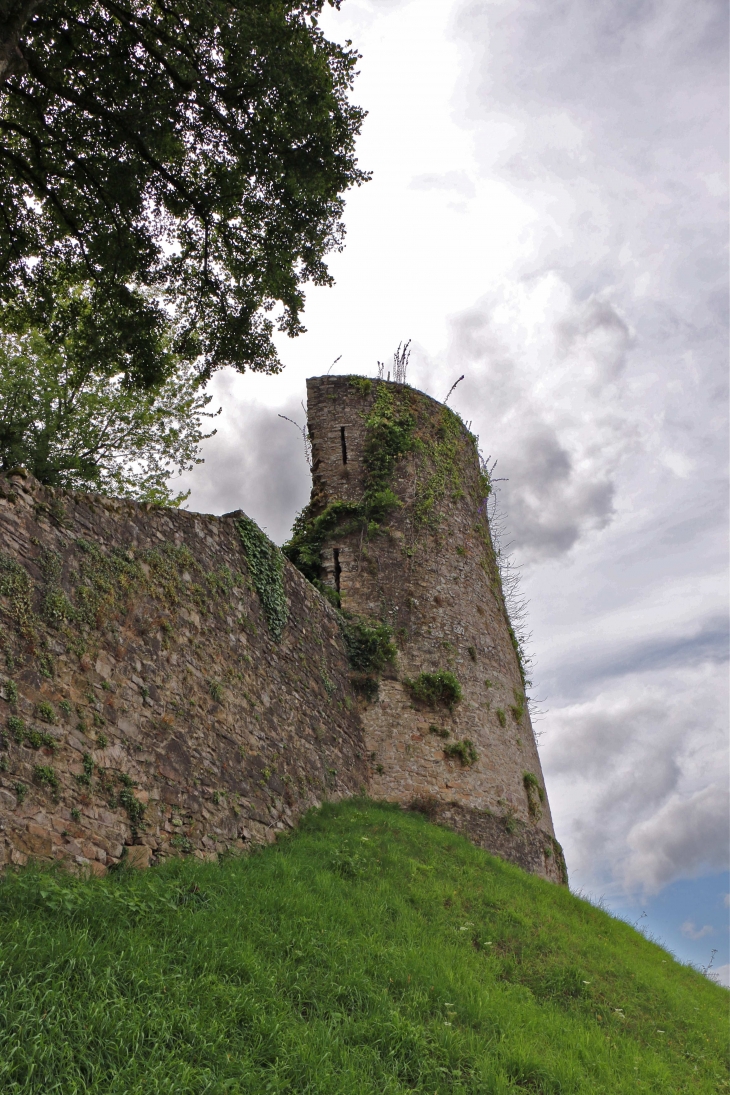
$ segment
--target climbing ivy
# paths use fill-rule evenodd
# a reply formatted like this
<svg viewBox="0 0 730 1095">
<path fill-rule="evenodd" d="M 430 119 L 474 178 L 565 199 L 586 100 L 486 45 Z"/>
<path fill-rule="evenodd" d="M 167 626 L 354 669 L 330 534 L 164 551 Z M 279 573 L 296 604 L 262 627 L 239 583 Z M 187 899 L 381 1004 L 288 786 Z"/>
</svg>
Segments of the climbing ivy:
<svg viewBox="0 0 730 1095">
<path fill-rule="evenodd" d="M 300 512 L 295 520 L 291 538 L 282 548 L 283 553 L 313 585 L 326 595 L 335 592 L 324 586 L 320 579 L 322 546 L 327 538 L 337 531 L 342 535 L 360 528 L 362 519 L 362 508 L 359 504 L 337 501 L 327 506 L 319 515 L 313 517 L 311 504 Z"/>
<path fill-rule="evenodd" d="M 259 597 L 268 626 L 274 640 L 278 642 L 281 638 L 288 616 L 288 612 L 283 583 L 283 557 L 281 552 L 268 538 L 251 519 L 243 515 L 235 522 L 244 550 L 252 582 Z"/>
<path fill-rule="evenodd" d="M 417 482 L 414 513 L 417 526 L 437 523 L 438 504 L 448 495 L 454 501 L 464 496 L 464 490 L 460 468 L 462 456 L 460 451 L 465 435 L 474 445 L 477 441 L 465 428 L 460 418 L 447 407 L 442 407 L 434 428 L 433 415 L 429 417 L 414 442 L 414 447 L 421 457 L 419 478 Z"/>
<path fill-rule="evenodd" d="M 403 393 L 387 384 L 379 382 L 375 400 L 371 410 L 365 421 L 366 430 L 363 460 L 366 473 L 366 487 L 363 500 L 364 509 L 372 516 L 376 510 L 383 515 L 400 504 L 390 485 L 397 461 L 414 447 L 414 430 L 416 418 L 408 405 L 404 405 Z"/>
</svg>

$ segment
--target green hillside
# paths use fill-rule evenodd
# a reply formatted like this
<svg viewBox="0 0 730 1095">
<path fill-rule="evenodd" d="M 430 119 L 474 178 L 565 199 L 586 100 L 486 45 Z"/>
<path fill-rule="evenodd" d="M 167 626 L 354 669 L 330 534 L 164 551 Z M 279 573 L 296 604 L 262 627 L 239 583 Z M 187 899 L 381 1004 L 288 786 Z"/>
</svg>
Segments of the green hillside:
<svg viewBox="0 0 730 1095">
<path fill-rule="evenodd" d="M 0 883 L 0 1091 L 4 1092 L 123 1095 L 261 1093 L 392 1095 L 396 1093 L 620 1093 L 730 1093 L 726 1055 L 728 994 L 624 924 L 567 892 L 502 863 L 421 817 L 364 801 L 350 801 L 313 813 L 295 834 L 247 859 L 212 865 L 182 859 L 143 874 L 121 872 L 100 882 L 26 870 Z"/>
</svg>

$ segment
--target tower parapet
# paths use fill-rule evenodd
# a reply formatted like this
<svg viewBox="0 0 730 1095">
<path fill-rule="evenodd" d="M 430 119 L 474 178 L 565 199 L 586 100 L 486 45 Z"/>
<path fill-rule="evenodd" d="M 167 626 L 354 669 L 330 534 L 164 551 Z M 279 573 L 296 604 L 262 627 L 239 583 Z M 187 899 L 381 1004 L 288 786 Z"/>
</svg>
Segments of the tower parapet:
<svg viewBox="0 0 730 1095">
<path fill-rule="evenodd" d="M 519 647 L 507 615 L 487 514 L 488 478 L 481 469 L 475 439 L 452 410 L 406 385 L 357 377 L 338 376 L 308 379 L 308 419 L 313 459 L 312 501 L 298 525 L 299 563 L 346 612 L 391 627 L 398 649 L 397 663 L 383 673 L 377 695 L 366 702 L 362 715 L 371 768 L 370 794 L 416 807 L 470 836 L 475 842 L 533 872 L 564 882 L 564 863 L 555 836 L 525 693 L 525 682 Z"/>
</svg>

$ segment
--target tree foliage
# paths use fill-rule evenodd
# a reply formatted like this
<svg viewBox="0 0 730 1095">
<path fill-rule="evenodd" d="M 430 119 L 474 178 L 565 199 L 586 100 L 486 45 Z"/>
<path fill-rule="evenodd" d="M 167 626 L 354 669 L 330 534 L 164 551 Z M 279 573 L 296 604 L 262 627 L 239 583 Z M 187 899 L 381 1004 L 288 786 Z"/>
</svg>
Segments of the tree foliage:
<svg viewBox="0 0 730 1095">
<path fill-rule="evenodd" d="M 203 432 L 203 418 L 214 416 L 206 409 L 212 397 L 205 395 L 190 363 L 178 362 L 172 375 L 159 385 L 141 392 L 125 382 L 123 378 L 100 375 L 70 342 L 52 348 L 40 332 L 30 330 L 21 336 L 0 335 L 0 466 L 4 471 L 21 464 L 45 484 L 179 506 L 187 494 L 172 492 L 168 480 L 202 461 L 197 453 L 202 440 L 212 434 Z"/>
<path fill-rule="evenodd" d="M 323 256 L 342 245 L 343 192 L 368 177 L 355 165 L 354 144 L 364 113 L 348 101 L 358 56 L 349 43 L 343 47 L 326 39 L 316 23 L 324 0 L 7 0 L 0 25 L 0 292 L 7 329 L 42 328 L 53 345 L 59 287 L 84 284 L 91 303 L 86 333 L 136 384 L 157 384 L 169 366 L 167 331 L 172 321 L 176 350 L 189 359 L 197 357 L 204 376 L 223 365 L 274 372 L 281 368 L 271 339 L 275 327 L 293 337 L 302 331 L 303 285 L 332 283 Z M 66 311 L 61 341 L 73 332 L 73 315 Z"/>
</svg>

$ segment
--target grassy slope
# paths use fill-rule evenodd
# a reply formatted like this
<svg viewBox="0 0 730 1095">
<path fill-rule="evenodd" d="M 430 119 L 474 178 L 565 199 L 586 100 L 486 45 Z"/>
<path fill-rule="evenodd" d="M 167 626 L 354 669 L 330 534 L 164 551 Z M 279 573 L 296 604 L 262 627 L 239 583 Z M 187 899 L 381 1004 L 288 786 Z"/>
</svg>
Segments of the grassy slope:
<svg viewBox="0 0 730 1095">
<path fill-rule="evenodd" d="M 0 1089 L 4 1093 L 266 1093 L 497 1093 L 501 1092 L 708 1093 L 730 1091 L 725 1059 L 728 994 L 621 922 L 559 888 L 498 861 L 420 817 L 362 801 L 329 806 L 308 818 L 296 834 L 246 860 L 214 865 L 179 860 L 159 870 L 89 882 L 25 871 L 0 884 Z"/>
</svg>

